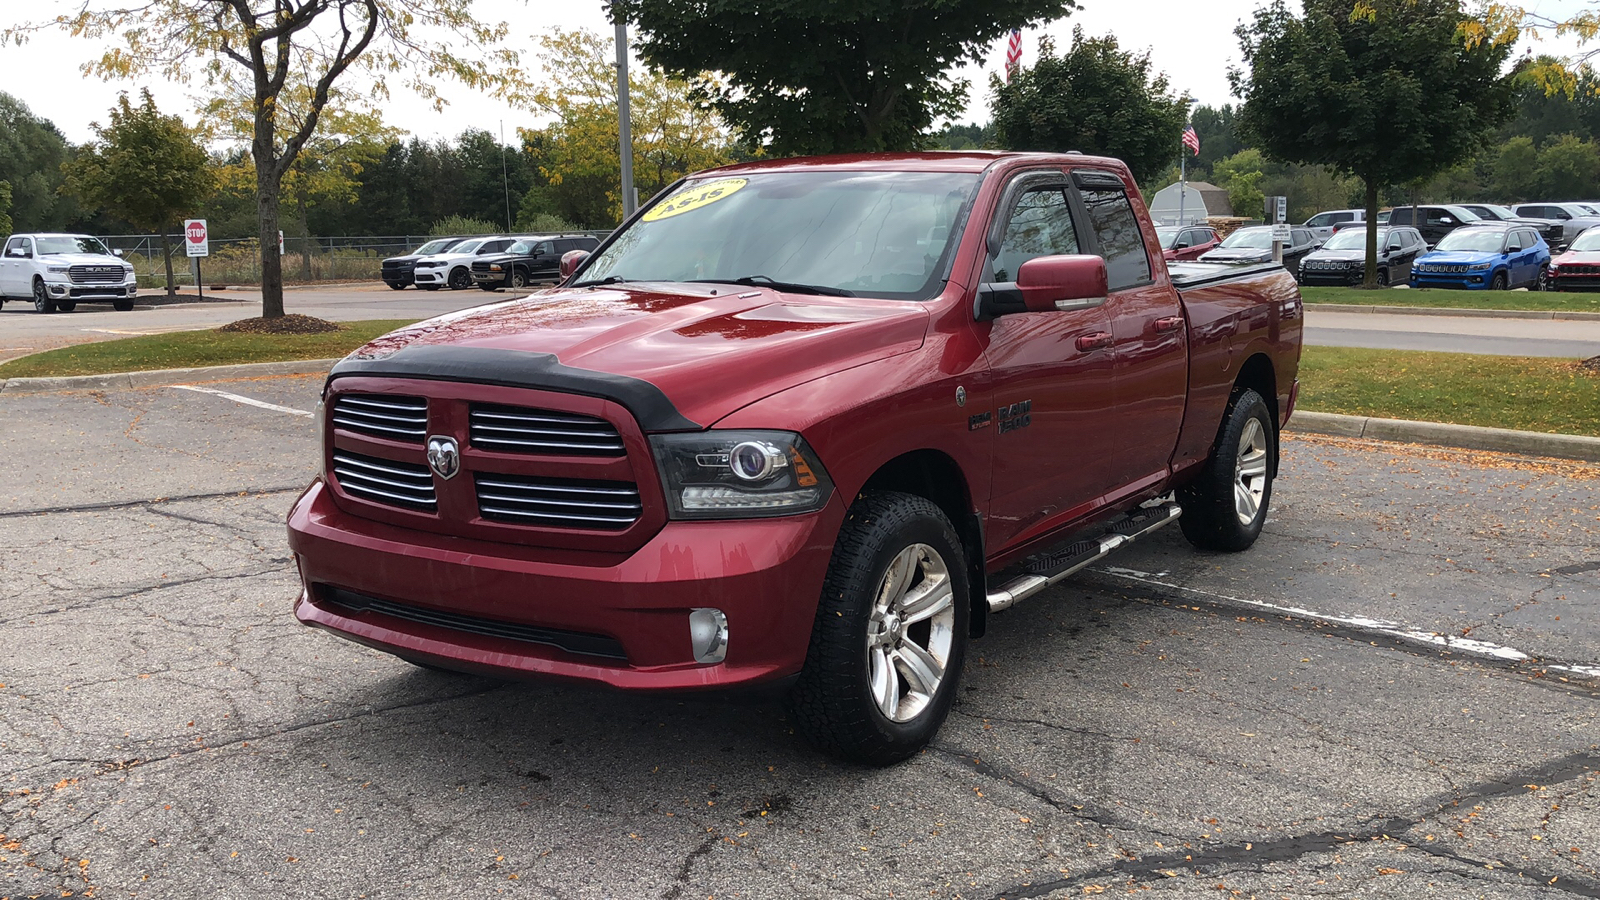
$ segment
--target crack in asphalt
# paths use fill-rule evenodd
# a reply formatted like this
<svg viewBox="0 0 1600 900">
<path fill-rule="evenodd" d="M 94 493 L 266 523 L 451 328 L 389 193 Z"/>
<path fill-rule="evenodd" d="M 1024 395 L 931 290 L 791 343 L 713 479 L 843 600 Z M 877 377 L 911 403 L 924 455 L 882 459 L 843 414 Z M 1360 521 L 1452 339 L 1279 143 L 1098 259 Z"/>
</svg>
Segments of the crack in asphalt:
<svg viewBox="0 0 1600 900">
<path fill-rule="evenodd" d="M 126 501 L 117 501 L 69 506 L 48 507 L 8 511 L 0 511 L 0 519 L 20 518 L 36 516 L 117 510 L 151 506 L 157 504 L 216 499 L 261 497 L 303 491 L 306 487 L 305 483 L 290 486 L 166 496 Z"/>
<path fill-rule="evenodd" d="M 1253 868 L 1275 863 L 1292 861 L 1312 854 L 1330 852 L 1343 845 L 1380 841 L 1408 833 L 1434 816 L 1475 801 L 1491 800 L 1526 791 L 1529 783 L 1544 785 L 1561 784 L 1580 778 L 1600 766 L 1600 752 L 1585 750 L 1563 756 L 1537 767 L 1514 771 L 1501 777 L 1421 800 L 1415 806 L 1425 812 L 1368 819 L 1353 827 L 1273 839 L 1220 844 L 1194 852 L 1165 854 L 1118 861 L 1068 877 L 1047 882 L 1026 883 L 996 892 L 994 900 L 1020 900 L 1040 897 L 1087 882 L 1123 875 L 1133 883 L 1174 877 L 1169 873 L 1181 869 L 1197 872 L 1214 867 L 1237 868 L 1241 863 Z M 1507 864 L 1470 858 L 1442 849 L 1408 841 L 1405 846 L 1477 869 L 1491 869 L 1576 896 L 1600 898 L 1600 885 L 1521 868 L 1514 870 Z M 1015 774 L 972 757 L 971 768 L 976 772 L 1020 787 L 1037 797 L 1040 792 L 1017 782 Z M 1063 801 L 1040 797 L 1056 809 L 1063 809 Z"/>
</svg>

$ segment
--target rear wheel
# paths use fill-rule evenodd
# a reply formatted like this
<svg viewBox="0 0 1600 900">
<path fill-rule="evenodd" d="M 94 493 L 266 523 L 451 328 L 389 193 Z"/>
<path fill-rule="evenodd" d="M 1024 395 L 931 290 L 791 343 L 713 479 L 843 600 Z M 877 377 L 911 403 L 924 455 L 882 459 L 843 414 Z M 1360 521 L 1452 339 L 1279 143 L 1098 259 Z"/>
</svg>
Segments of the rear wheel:
<svg viewBox="0 0 1600 900">
<path fill-rule="evenodd" d="M 56 309 L 61 312 L 72 312 L 76 306 L 76 301 L 68 300 L 56 300 Z"/>
<path fill-rule="evenodd" d="M 1270 410 L 1261 396 L 1252 389 L 1237 390 L 1227 409 L 1212 455 L 1198 479 L 1178 491 L 1183 513 L 1179 523 L 1186 538 L 1200 549 L 1236 552 L 1248 549 L 1259 535 L 1266 519 L 1277 460 L 1277 443 Z"/>
<path fill-rule="evenodd" d="M 818 749 L 850 761 L 886 766 L 915 754 L 930 740 L 944 720 L 953 701 L 964 660 L 970 617 L 966 559 L 961 541 L 945 514 L 928 499 L 904 493 L 875 492 L 862 495 L 852 506 L 834 548 L 803 670 L 789 697 L 789 707 L 800 732 Z"/>
<path fill-rule="evenodd" d="M 36 311 L 45 314 L 54 313 L 57 307 L 55 301 L 50 297 L 42 279 L 35 278 L 33 282 L 33 299 Z"/>
<path fill-rule="evenodd" d="M 1507 275 L 1503 270 L 1494 274 L 1489 285 L 1489 289 L 1499 291 L 1508 289 L 1508 279 Z"/>
</svg>

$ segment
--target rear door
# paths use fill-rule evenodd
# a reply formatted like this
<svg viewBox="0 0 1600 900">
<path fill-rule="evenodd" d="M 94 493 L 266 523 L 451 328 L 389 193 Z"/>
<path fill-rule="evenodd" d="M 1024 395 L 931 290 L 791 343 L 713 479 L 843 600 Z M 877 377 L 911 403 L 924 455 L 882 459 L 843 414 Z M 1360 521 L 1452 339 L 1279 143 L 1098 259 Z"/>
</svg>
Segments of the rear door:
<svg viewBox="0 0 1600 900">
<path fill-rule="evenodd" d="M 1114 410 L 1107 410 L 1100 427 L 1117 434 L 1117 487 L 1139 486 L 1166 476 L 1182 423 L 1187 390 L 1186 324 L 1177 292 L 1171 286 L 1163 269 L 1154 268 L 1147 240 L 1133 206 L 1134 194 L 1115 172 L 1079 168 L 1072 174 L 1095 253 L 1105 258 L 1108 275 L 1108 300 L 1106 307 L 1116 344 L 1115 379 L 1117 404 Z"/>
<path fill-rule="evenodd" d="M 3 251 L 0 251 L 0 296 L 22 296 L 22 291 L 16 287 L 16 274 L 21 268 L 21 261 L 12 253 L 21 251 L 23 244 L 23 238 L 19 236 L 14 236 L 5 242 Z"/>
<path fill-rule="evenodd" d="M 1035 537 L 1092 511 L 1117 482 L 1119 444 L 1106 412 L 1114 407 L 1114 339 L 1104 305 L 1075 311 L 1021 312 L 974 323 L 991 370 L 994 408 L 971 411 L 969 429 L 990 431 L 994 445 L 990 513 L 986 528 L 993 553 Z M 980 281 L 992 283 L 1015 282 L 1020 264 L 1040 256 L 1093 252 L 1067 175 L 1061 170 L 1028 170 L 1012 178 L 996 208 Z"/>
</svg>

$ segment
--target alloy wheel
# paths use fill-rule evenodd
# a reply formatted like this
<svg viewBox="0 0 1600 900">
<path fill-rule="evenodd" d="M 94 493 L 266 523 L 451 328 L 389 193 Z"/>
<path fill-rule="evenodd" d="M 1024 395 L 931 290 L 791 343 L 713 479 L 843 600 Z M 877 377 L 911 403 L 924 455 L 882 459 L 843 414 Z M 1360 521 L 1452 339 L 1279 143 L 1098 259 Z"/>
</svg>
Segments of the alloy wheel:
<svg viewBox="0 0 1600 900">
<path fill-rule="evenodd" d="M 916 718 L 929 706 L 944 679 L 954 643 L 955 601 L 951 577 L 945 559 L 932 547 L 921 542 L 907 547 L 893 558 L 883 578 L 869 618 L 866 641 L 869 665 L 869 690 L 878 709 L 890 721 L 904 723 Z"/>
<path fill-rule="evenodd" d="M 1266 435 L 1258 419 L 1249 419 L 1242 430 L 1236 455 L 1234 485 L 1235 511 L 1241 524 L 1250 527 L 1259 513 L 1267 484 L 1268 454 Z"/>
</svg>

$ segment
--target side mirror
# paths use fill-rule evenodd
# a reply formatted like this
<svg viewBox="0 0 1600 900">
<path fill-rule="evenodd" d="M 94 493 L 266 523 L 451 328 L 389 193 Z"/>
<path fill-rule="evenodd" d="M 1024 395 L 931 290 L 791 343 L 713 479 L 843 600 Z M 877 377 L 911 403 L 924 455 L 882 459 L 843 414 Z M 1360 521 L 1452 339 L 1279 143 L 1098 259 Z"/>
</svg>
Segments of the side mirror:
<svg viewBox="0 0 1600 900">
<path fill-rule="evenodd" d="M 1002 315 L 1024 312 L 1044 312 L 1071 311 L 1094 308 L 1104 304 L 1108 294 L 1108 278 L 1104 258 L 1090 255 L 1054 255 L 1037 257 L 1019 266 L 1016 282 L 979 285 L 975 315 L 980 320 L 989 320 Z"/>
<path fill-rule="evenodd" d="M 1174 244 L 1174 249 L 1186 249 L 1192 246 L 1190 243 L 1181 241 Z"/>
<path fill-rule="evenodd" d="M 585 250 L 571 250 L 562 255 L 559 265 L 559 273 L 562 279 L 570 277 L 585 260 L 590 256 L 590 252 Z"/>
<path fill-rule="evenodd" d="M 119 258 L 123 256 L 123 250 L 119 249 L 114 249 L 112 252 L 115 256 Z"/>
<path fill-rule="evenodd" d="M 25 255 L 24 250 L 20 247 L 16 247 L 7 252 L 7 256 L 18 258 L 23 258 Z"/>
</svg>

